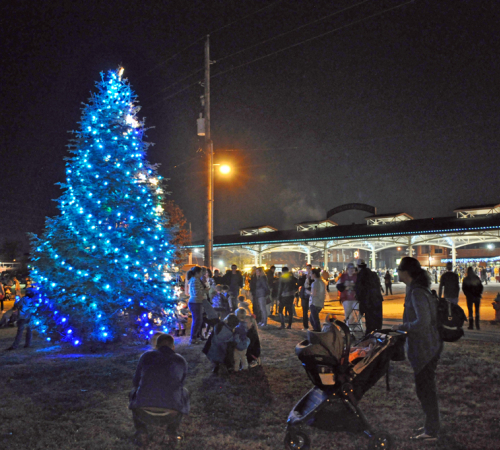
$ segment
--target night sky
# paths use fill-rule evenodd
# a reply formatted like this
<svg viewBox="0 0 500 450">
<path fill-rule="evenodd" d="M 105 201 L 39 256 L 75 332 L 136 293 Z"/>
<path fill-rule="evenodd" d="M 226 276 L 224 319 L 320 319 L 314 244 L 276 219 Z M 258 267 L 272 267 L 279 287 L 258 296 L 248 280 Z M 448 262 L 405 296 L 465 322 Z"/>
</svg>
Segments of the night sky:
<svg viewBox="0 0 500 450">
<path fill-rule="evenodd" d="M 406 212 L 416 218 L 448 216 L 459 206 L 500 203 L 498 184 L 500 121 L 500 64 L 499 51 L 500 1 L 417 0 L 406 5 L 404 0 L 256 1 L 233 0 L 205 1 L 37 1 L 5 0 L 0 5 L 1 60 L 0 83 L 2 102 L 0 124 L 1 168 L 0 239 L 18 238 L 26 232 L 41 232 L 45 217 L 57 214 L 53 200 L 62 194 L 56 183 L 63 181 L 69 131 L 77 129 L 82 107 L 102 72 L 122 65 L 142 107 L 140 115 L 150 127 L 147 140 L 155 143 L 148 153 L 148 161 L 161 164 L 159 172 L 169 179 L 168 188 L 192 225 L 194 240 L 202 237 L 205 192 L 196 123 L 201 107 L 204 35 L 211 34 L 212 84 L 212 135 L 217 162 L 229 162 L 235 167 L 230 178 L 217 175 L 215 186 L 215 234 L 231 234 L 246 226 L 268 224 L 280 229 L 293 228 L 294 223 L 325 218 L 327 210 L 344 203 L 359 202 L 376 206 L 379 213 Z M 332 217 L 337 223 L 361 222 L 366 213 L 356 212 Z"/>
</svg>

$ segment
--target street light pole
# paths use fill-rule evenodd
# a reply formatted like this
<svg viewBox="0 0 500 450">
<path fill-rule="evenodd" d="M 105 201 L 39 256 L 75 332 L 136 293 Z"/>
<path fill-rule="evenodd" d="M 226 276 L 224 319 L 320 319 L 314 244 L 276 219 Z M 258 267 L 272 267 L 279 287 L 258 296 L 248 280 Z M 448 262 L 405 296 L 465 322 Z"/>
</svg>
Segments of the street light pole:
<svg viewBox="0 0 500 450">
<path fill-rule="evenodd" d="M 204 254 L 205 265 L 211 269 L 213 266 L 213 215 L 214 187 L 213 144 L 211 140 L 210 115 L 210 56 L 209 35 L 207 35 L 205 46 L 205 69 L 204 92 L 205 137 L 206 168 L 208 176 L 207 185 L 207 203 L 206 230 Z"/>
</svg>

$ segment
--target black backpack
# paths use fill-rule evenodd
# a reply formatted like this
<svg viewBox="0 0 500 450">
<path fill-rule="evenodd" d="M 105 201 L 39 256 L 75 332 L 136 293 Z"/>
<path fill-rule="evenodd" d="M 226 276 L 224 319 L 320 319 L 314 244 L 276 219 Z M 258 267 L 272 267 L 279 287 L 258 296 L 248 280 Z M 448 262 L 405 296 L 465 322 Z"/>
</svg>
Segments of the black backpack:
<svg viewBox="0 0 500 450">
<path fill-rule="evenodd" d="M 460 339 L 464 335 L 463 326 L 464 323 L 467 319 L 463 309 L 457 304 L 452 303 L 443 298 L 438 298 L 435 290 L 433 290 L 432 294 L 437 303 L 437 320 L 439 333 L 443 341 L 448 342 L 454 342 Z"/>
</svg>

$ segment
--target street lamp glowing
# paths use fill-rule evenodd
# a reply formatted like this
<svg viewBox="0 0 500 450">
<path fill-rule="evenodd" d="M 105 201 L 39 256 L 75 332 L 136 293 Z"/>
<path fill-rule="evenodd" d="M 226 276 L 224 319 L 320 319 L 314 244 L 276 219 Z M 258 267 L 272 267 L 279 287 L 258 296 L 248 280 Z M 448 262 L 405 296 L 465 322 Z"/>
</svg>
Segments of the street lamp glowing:
<svg viewBox="0 0 500 450">
<path fill-rule="evenodd" d="M 220 168 L 220 172 L 223 174 L 227 174 L 231 171 L 231 167 L 227 165 L 221 165 Z"/>
</svg>

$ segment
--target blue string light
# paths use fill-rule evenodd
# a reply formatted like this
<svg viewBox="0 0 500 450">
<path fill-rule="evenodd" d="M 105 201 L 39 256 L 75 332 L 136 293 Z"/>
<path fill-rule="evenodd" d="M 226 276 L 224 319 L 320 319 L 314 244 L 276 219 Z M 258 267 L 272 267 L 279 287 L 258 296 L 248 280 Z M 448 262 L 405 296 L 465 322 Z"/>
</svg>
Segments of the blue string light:
<svg viewBox="0 0 500 450">
<path fill-rule="evenodd" d="M 48 220 L 43 236 L 31 238 L 34 250 L 32 274 L 37 295 L 34 301 L 35 329 L 47 335 L 47 341 L 64 341 L 77 346 L 89 341 L 111 341 L 129 332 L 147 339 L 152 331 L 172 329 L 174 324 L 174 308 L 176 304 L 175 281 L 170 275 L 172 254 L 164 249 L 169 238 L 167 218 L 160 214 L 163 197 L 162 178 L 146 159 L 147 142 L 143 142 L 144 124 L 137 116 L 136 97 L 129 85 L 116 71 L 110 71 L 97 84 L 97 90 L 83 110 L 80 126 L 69 146 L 71 157 L 67 158 L 66 179 L 61 185 L 64 194 L 58 199 L 60 215 Z M 165 263 L 158 270 L 157 257 L 164 257 Z M 129 259 L 134 254 L 133 265 Z"/>
</svg>

